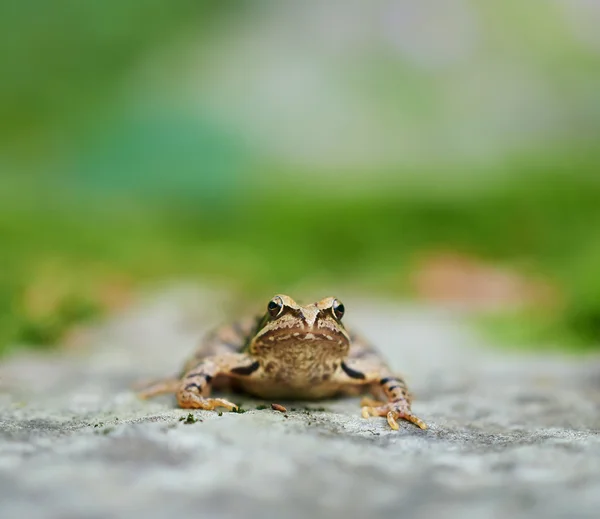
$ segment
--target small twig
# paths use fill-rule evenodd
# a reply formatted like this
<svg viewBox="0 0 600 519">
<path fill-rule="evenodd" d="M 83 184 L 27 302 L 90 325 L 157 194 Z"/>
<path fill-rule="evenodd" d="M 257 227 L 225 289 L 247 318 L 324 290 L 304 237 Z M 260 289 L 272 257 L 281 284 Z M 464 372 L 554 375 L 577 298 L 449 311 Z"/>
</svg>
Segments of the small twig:
<svg viewBox="0 0 600 519">
<path fill-rule="evenodd" d="M 283 406 L 279 404 L 275 403 L 272 403 L 271 406 L 272 409 L 279 412 L 286 413 L 287 411 L 287 409 Z"/>
</svg>

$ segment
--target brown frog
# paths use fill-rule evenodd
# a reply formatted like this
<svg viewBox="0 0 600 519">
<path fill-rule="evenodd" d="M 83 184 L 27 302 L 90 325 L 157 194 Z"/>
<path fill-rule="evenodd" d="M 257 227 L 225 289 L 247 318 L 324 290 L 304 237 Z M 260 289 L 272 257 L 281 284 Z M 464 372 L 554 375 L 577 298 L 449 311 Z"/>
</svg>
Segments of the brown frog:
<svg viewBox="0 0 600 519">
<path fill-rule="evenodd" d="M 355 395 L 369 391 L 378 399 L 385 398 L 386 402 L 363 398 L 362 417 L 385 416 L 392 429 L 399 429 L 397 419 L 404 419 L 425 430 L 428 426 L 411 412 L 411 396 L 403 379 L 393 374 L 378 352 L 358 335 L 348 331 L 342 323 L 344 305 L 335 297 L 327 297 L 315 303 L 302 306 L 286 295 L 276 295 L 268 304 L 266 313 L 256 318 L 243 320 L 217 329 L 207 336 L 195 354 L 188 360 L 179 376 L 154 383 L 139 394 L 144 398 L 166 393 L 176 393 L 180 407 L 210 410 L 221 407 L 231 410 L 237 409 L 236 405 L 224 399 L 209 397 L 211 388 L 229 388 L 267 399 L 315 400 L 341 395 Z"/>
</svg>

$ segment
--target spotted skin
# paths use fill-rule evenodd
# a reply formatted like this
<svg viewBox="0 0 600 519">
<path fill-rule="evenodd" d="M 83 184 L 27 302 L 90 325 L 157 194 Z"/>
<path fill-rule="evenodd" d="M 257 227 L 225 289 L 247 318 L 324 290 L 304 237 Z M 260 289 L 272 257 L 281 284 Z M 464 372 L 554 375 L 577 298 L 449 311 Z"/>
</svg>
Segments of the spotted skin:
<svg viewBox="0 0 600 519">
<path fill-rule="evenodd" d="M 426 424 L 411 412 L 412 397 L 403 379 L 393 374 L 379 353 L 361 336 L 349 332 L 342 323 L 344 308 L 339 300 L 329 297 L 312 304 L 301 306 L 288 296 L 278 294 L 268 303 L 266 314 L 218 328 L 206 337 L 199 348 L 185 363 L 182 371 L 178 376 L 148 384 L 139 394 L 144 398 L 166 393 L 175 393 L 180 407 L 212 410 L 220 407 L 235 411 L 236 405 L 224 399 L 209 397 L 211 388 L 239 390 L 264 399 L 313 400 L 343 395 L 358 395 L 368 391 L 385 402 L 363 398 L 362 417 L 379 416 L 386 417 L 391 429 L 400 429 L 397 420 L 405 420 L 423 429 L 427 428 Z"/>
</svg>

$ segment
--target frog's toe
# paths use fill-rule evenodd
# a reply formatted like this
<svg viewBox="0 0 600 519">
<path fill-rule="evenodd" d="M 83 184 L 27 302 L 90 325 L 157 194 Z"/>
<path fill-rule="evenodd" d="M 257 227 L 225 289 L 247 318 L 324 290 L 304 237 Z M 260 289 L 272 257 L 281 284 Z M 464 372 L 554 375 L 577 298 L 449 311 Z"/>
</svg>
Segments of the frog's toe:
<svg viewBox="0 0 600 519">
<path fill-rule="evenodd" d="M 179 403 L 182 408 L 191 408 L 207 410 L 214 410 L 221 407 L 230 411 L 238 409 L 237 405 L 227 400 L 220 398 L 205 398 L 191 392 L 187 392 L 184 394 L 179 394 Z"/>
<path fill-rule="evenodd" d="M 427 429 L 428 427 L 425 422 L 416 416 L 405 406 L 398 405 L 394 403 L 391 403 L 380 406 L 366 406 L 362 407 L 362 414 L 363 418 L 367 418 L 371 416 L 385 416 L 390 427 L 395 430 L 399 430 L 399 426 L 397 422 L 398 419 L 402 419 L 410 422 L 422 429 Z"/>
<path fill-rule="evenodd" d="M 238 409 L 237 405 L 225 399 L 219 398 L 210 398 L 208 399 L 203 399 L 205 403 L 208 407 L 202 407 L 205 409 L 213 410 L 220 407 L 226 408 L 229 411 L 234 411 Z"/>
</svg>

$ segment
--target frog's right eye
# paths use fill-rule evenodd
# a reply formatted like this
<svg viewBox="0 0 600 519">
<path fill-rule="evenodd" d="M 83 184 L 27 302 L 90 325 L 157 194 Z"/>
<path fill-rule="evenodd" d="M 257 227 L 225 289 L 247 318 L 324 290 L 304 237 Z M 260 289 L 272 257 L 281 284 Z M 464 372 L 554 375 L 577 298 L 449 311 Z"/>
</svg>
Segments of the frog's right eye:
<svg viewBox="0 0 600 519">
<path fill-rule="evenodd" d="M 276 317 L 282 312 L 283 308 L 283 302 L 280 297 L 274 297 L 268 304 L 267 308 L 269 313 L 272 317 Z"/>
</svg>

